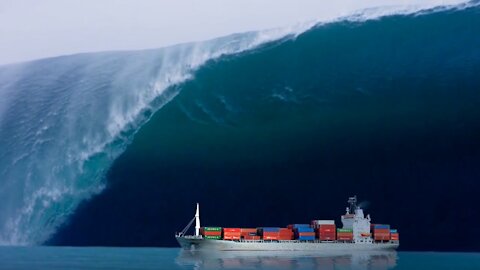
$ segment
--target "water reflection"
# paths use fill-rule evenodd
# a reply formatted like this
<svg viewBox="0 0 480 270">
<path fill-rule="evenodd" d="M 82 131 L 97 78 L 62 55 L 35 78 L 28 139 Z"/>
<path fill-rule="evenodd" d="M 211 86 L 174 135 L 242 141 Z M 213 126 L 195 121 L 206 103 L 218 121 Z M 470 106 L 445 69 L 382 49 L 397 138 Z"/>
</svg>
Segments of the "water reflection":
<svg viewBox="0 0 480 270">
<path fill-rule="evenodd" d="M 390 269 L 396 266 L 397 262 L 397 254 L 395 251 L 343 252 L 330 252 L 328 253 L 288 251 L 277 252 L 257 251 L 244 251 L 236 252 L 232 251 L 220 252 L 212 252 L 181 250 L 176 259 L 176 263 L 180 266 L 197 269 L 323 269 L 352 269 L 365 270 L 369 269 L 382 270 Z"/>
</svg>

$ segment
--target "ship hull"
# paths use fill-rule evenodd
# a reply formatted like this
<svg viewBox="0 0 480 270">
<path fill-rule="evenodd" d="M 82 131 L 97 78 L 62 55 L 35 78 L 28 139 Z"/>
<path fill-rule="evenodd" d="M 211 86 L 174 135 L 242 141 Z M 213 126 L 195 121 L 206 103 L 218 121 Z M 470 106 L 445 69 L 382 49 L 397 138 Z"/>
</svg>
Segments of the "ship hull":
<svg viewBox="0 0 480 270">
<path fill-rule="evenodd" d="M 294 241 L 237 241 L 215 240 L 196 238 L 177 237 L 176 239 L 182 248 L 192 250 L 205 250 L 228 251 L 317 251 L 321 252 L 336 251 L 353 251 L 390 250 L 394 250 L 398 248 L 399 244 L 395 242 L 379 243 L 355 243 L 333 242 L 326 242 L 312 241 L 308 242 Z"/>
</svg>

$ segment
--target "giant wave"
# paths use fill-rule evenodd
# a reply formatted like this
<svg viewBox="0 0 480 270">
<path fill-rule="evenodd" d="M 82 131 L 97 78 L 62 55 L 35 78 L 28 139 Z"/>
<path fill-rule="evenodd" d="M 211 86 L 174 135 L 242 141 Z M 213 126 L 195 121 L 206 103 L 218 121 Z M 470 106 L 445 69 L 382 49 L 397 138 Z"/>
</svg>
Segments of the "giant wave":
<svg viewBox="0 0 480 270">
<path fill-rule="evenodd" d="M 260 52 L 294 39 L 315 25 L 322 27 L 318 22 L 310 22 L 289 28 L 239 34 L 204 42 L 185 44 L 156 50 L 83 54 L 47 59 L 0 67 L 0 175 L 1 179 L 0 196 L 2 200 L 0 207 L 0 244 L 13 245 L 37 244 L 46 241 L 65 222 L 81 202 L 102 191 L 106 186 L 105 175 L 116 158 L 124 151 L 140 128 L 159 110 L 178 95 L 187 82 L 195 84 L 195 75 L 202 72 L 205 63 L 228 60 L 229 55 L 241 59 L 241 53 Z M 478 4 L 470 2 L 471 4 L 425 11 L 425 7 L 377 9 L 367 10 L 330 23 L 362 22 L 388 15 L 401 14 L 424 14 L 464 9 Z M 196 99 L 184 102 L 192 102 L 210 120 L 222 125 L 233 125 L 228 120 L 217 116 Z M 299 97 L 290 93 L 294 90 L 287 87 L 272 89 L 272 97 L 279 100 L 295 102 Z M 204 121 L 186 108 L 181 106 L 183 112 L 195 123 Z M 233 112 L 237 109 L 219 94 L 219 99 L 227 111 Z M 361 87 L 357 92 L 369 95 Z"/>
</svg>

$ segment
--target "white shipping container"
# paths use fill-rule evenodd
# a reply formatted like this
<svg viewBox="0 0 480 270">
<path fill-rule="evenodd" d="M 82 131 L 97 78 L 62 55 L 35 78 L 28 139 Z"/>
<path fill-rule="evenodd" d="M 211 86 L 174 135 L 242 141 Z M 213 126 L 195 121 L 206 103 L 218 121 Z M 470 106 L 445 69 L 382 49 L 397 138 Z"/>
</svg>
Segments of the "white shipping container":
<svg viewBox="0 0 480 270">
<path fill-rule="evenodd" d="M 318 228 L 321 225 L 334 225 L 335 223 L 335 221 L 333 220 L 312 220 L 312 224 L 314 228 Z"/>
</svg>

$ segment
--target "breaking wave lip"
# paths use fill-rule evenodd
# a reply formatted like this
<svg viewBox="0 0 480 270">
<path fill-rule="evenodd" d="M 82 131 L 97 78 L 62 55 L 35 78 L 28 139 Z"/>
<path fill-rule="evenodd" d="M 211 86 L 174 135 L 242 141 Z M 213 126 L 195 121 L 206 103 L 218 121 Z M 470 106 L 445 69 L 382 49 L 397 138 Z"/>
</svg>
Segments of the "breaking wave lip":
<svg viewBox="0 0 480 270">
<path fill-rule="evenodd" d="M 126 148 L 138 129 L 150 119 L 151 115 L 175 97 L 180 91 L 178 85 L 194 78 L 195 71 L 208 61 L 254 49 L 269 42 L 293 39 L 315 26 L 339 21 L 360 22 L 395 15 L 423 14 L 427 12 L 466 8 L 479 3 L 475 1 L 456 5 L 436 7 L 432 5 L 383 7 L 364 10 L 346 16 L 324 21 L 311 21 L 276 29 L 232 35 L 208 41 L 178 45 L 161 49 L 131 52 L 84 54 L 29 62 L 0 67 L 0 103 L 0 135 L 0 147 L 5 150 L 0 155 L 0 175 L 4 182 L 0 188 L 0 196 L 5 202 L 0 208 L 0 245 L 25 245 L 40 244 L 47 240 L 75 209 L 80 202 L 102 191 L 105 186 L 105 173 L 113 162 Z M 32 110 L 25 111 L 25 102 Z M 78 77 L 70 77 L 72 72 Z"/>
</svg>

